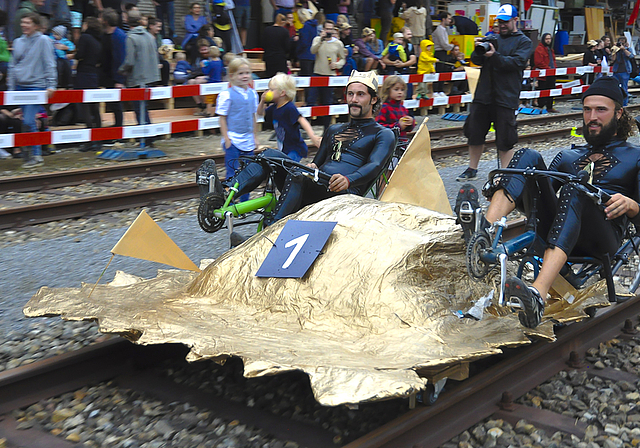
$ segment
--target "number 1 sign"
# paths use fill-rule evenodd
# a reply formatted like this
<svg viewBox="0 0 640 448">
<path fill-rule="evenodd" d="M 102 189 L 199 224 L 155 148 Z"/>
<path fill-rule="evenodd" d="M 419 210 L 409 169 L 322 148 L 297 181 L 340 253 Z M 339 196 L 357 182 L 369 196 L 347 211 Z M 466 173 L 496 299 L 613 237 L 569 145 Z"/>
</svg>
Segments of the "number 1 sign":
<svg viewBox="0 0 640 448">
<path fill-rule="evenodd" d="M 322 250 L 337 222 L 296 221 L 291 219 L 285 225 L 267 256 L 256 273 L 256 277 L 300 278 L 304 276 Z"/>
</svg>

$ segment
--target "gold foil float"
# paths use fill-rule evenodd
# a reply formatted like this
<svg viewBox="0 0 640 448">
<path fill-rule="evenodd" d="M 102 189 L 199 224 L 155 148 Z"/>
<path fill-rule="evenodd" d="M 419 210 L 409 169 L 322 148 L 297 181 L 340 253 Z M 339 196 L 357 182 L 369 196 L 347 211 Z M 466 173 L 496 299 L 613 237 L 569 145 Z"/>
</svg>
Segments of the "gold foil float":
<svg viewBox="0 0 640 448">
<path fill-rule="evenodd" d="M 79 289 L 42 287 L 23 309 L 28 317 L 59 315 L 68 320 L 97 319 L 101 332 L 121 334 L 139 344 L 182 343 L 190 347 L 189 362 L 211 357 L 220 360 L 231 355 L 243 358 L 245 377 L 269 375 L 292 370 L 303 370 L 309 377 L 317 401 L 326 406 L 402 397 L 424 388 L 426 381 L 416 371 L 468 361 L 500 352 L 500 347 L 522 345 L 530 342 L 516 316 L 491 306 L 482 320 L 460 319 L 453 312 L 468 309 L 494 286 L 495 279 L 480 284 L 467 276 L 461 232 L 453 217 L 410 205 L 375 201 L 354 196 L 341 196 L 308 206 L 290 219 L 339 222 L 313 266 L 302 279 L 258 278 L 254 276 L 285 223 L 279 222 L 221 256 L 200 273 L 177 270 L 160 270 L 156 278 L 147 280 L 121 273 L 109 285 L 99 285 L 88 299 L 93 284 L 85 284 Z M 606 288 L 597 285 L 594 293 L 578 298 L 568 308 L 559 300 L 556 311 L 544 319 L 573 320 L 584 317 L 584 306 L 606 306 Z M 529 333 L 553 340 L 552 322 L 548 321 Z"/>
</svg>

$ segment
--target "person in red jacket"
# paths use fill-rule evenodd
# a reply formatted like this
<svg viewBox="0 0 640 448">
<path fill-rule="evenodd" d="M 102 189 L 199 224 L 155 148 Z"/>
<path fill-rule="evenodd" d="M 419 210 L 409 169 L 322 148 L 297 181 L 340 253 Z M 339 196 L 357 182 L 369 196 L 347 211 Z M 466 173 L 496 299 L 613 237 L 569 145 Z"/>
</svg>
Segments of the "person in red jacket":
<svg viewBox="0 0 640 448">
<path fill-rule="evenodd" d="M 550 33 L 544 33 L 540 42 L 534 53 L 534 69 L 556 69 L 557 67 L 555 56 L 552 46 L 552 38 Z M 539 90 L 543 90 L 554 89 L 556 77 L 554 76 L 539 77 L 538 86 Z M 551 113 L 557 113 L 558 111 L 553 108 L 553 97 L 542 97 L 538 100 L 540 107 L 546 107 L 547 111 Z"/>
</svg>

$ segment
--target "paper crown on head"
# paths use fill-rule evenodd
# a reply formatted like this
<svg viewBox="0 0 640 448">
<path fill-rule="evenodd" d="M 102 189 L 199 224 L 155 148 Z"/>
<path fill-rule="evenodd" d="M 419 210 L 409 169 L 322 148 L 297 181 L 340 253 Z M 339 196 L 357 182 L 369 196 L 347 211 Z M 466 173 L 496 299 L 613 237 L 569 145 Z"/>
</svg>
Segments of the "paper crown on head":
<svg viewBox="0 0 640 448">
<path fill-rule="evenodd" d="M 361 72 L 353 70 L 350 75 L 347 84 L 347 86 L 353 83 L 361 83 L 365 85 L 371 89 L 375 92 L 379 91 L 378 90 L 378 73 L 374 70 L 365 72 Z"/>
</svg>

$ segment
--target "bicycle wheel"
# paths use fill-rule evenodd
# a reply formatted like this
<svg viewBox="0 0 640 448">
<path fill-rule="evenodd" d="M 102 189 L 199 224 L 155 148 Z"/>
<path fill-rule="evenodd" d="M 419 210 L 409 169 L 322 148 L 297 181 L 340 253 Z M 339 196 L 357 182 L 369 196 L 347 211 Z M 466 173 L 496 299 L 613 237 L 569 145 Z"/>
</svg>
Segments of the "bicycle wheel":
<svg viewBox="0 0 640 448">
<path fill-rule="evenodd" d="M 224 219 L 216 218 L 213 212 L 224 205 L 225 199 L 222 195 L 214 193 L 207 193 L 201 200 L 198 209 L 198 223 L 203 230 L 208 233 L 213 233 L 219 230 L 224 224 Z"/>
<path fill-rule="evenodd" d="M 486 234 L 478 232 L 472 235 L 467 245 L 466 258 L 467 269 L 470 276 L 476 279 L 483 279 L 492 267 L 493 266 L 481 260 L 481 256 L 484 251 L 491 247 L 490 241 Z"/>
<path fill-rule="evenodd" d="M 620 267 L 620 269 L 614 274 L 617 279 L 617 283 L 623 287 L 623 293 L 630 294 L 635 294 L 640 286 L 640 255 L 635 252 L 634 245 L 627 246 L 627 250 L 624 251 L 628 253 L 628 262 Z M 634 236 L 633 240 L 636 248 L 640 243 L 640 238 Z"/>
</svg>

